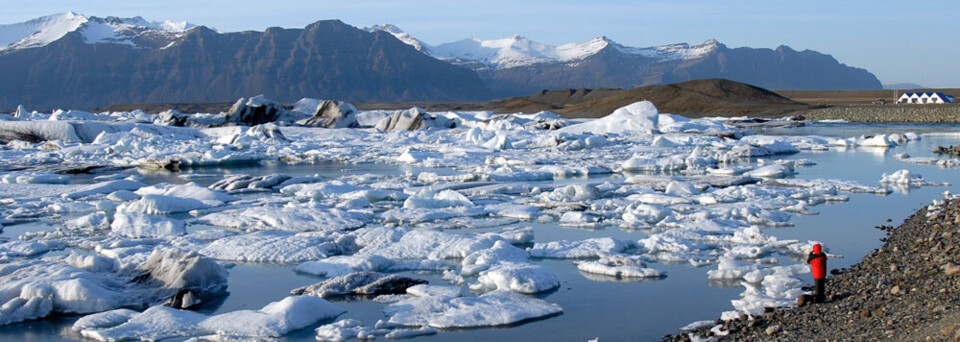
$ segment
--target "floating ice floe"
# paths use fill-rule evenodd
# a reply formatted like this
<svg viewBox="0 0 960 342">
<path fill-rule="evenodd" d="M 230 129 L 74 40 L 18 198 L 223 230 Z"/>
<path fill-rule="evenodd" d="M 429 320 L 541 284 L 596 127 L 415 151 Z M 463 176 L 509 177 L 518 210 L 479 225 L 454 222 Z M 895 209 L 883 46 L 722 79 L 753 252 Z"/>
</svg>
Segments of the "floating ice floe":
<svg viewBox="0 0 960 342">
<path fill-rule="evenodd" d="M 199 250 L 200 253 L 219 260 L 280 263 L 299 262 L 322 259 L 330 256 L 342 254 L 343 248 L 342 244 L 350 244 L 342 235 L 329 233 L 300 233 L 273 231 L 263 231 L 223 238 L 215 241 Z"/>
<path fill-rule="evenodd" d="M 89 185 L 62 195 L 62 197 L 70 199 L 77 199 L 88 196 L 100 194 L 108 194 L 113 192 L 122 190 L 133 191 L 146 186 L 146 184 L 140 182 L 128 180 L 113 180 Z"/>
<path fill-rule="evenodd" d="M 101 321 L 103 326 L 91 322 L 90 326 L 84 328 L 80 331 L 84 337 L 101 341 L 114 341 L 138 338 L 142 339 L 157 340 L 175 337 L 192 337 L 212 334 L 260 339 L 281 337 L 292 331 L 304 328 L 322 320 L 331 319 L 341 314 L 345 311 L 320 298 L 305 296 L 291 296 L 279 301 L 270 303 L 259 310 L 240 310 L 212 316 L 160 306 L 154 306 L 141 313 L 135 315 L 118 325 L 114 325 L 119 319 Z"/>
<path fill-rule="evenodd" d="M 361 214 L 355 214 L 336 208 L 328 208 L 321 206 L 306 204 L 302 205 L 290 205 L 279 207 L 268 205 L 230 209 L 205 215 L 199 218 L 197 221 L 215 226 L 250 231 L 268 230 L 301 232 L 320 231 L 339 231 L 361 227 L 365 224 L 366 218 Z"/>
<path fill-rule="evenodd" d="M 498 290 L 474 297 L 438 296 L 411 297 L 390 305 L 384 311 L 389 317 L 389 323 L 401 326 L 418 327 L 427 326 L 439 329 L 490 327 L 508 325 L 558 314 L 562 312 L 562 308 L 556 304 L 549 303 L 510 291 Z"/>
<path fill-rule="evenodd" d="M 608 254 L 619 253 L 636 245 L 636 243 L 632 241 L 608 237 L 594 238 L 578 241 L 569 241 L 565 240 L 542 243 L 536 243 L 527 250 L 531 256 L 545 258 L 568 259 L 578 259 L 599 257 Z"/>
<path fill-rule="evenodd" d="M 902 169 L 889 174 L 883 173 L 880 180 L 880 183 L 885 184 L 889 184 L 913 186 L 948 186 L 950 183 L 942 183 L 928 182 L 921 176 L 923 175 L 913 173 L 908 170 Z"/>
<path fill-rule="evenodd" d="M 615 254 L 603 257 L 595 261 L 582 261 L 576 264 L 579 271 L 588 273 L 597 274 L 620 278 L 657 278 L 665 276 L 665 272 L 652 268 L 648 268 L 642 258 L 634 256 Z"/>
<path fill-rule="evenodd" d="M 505 241 L 496 241 L 494 245 L 490 248 L 477 251 L 470 254 L 463 259 L 461 263 L 462 267 L 461 274 L 466 276 L 475 275 L 496 265 L 505 262 L 523 263 L 529 259 L 529 254 L 525 251 L 510 244 Z"/>
<path fill-rule="evenodd" d="M 344 255 L 342 256 L 334 256 L 315 261 L 309 261 L 299 264 L 293 271 L 319 276 L 332 277 L 341 276 L 357 272 L 374 272 L 381 271 L 395 263 L 390 260 L 377 255 Z"/>
<path fill-rule="evenodd" d="M 110 225 L 111 233 L 117 236 L 132 238 L 154 238 L 167 236 L 186 235 L 185 225 L 183 221 L 169 218 L 164 216 L 146 214 L 130 213 L 115 213 L 113 221 Z"/>
<path fill-rule="evenodd" d="M 531 294 L 543 292 L 555 289 L 560 286 L 559 280 L 552 271 L 543 266 L 529 263 L 500 262 L 487 270 L 480 272 L 478 279 L 478 283 L 471 286 L 471 290 L 480 291 L 499 290 L 508 290 L 521 293 Z"/>
</svg>

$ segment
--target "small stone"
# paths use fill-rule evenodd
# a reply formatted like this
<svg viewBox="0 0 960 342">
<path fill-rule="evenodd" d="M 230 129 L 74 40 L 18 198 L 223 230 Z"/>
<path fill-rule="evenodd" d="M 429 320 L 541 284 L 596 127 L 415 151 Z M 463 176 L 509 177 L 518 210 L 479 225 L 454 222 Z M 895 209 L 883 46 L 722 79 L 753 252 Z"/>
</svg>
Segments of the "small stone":
<svg viewBox="0 0 960 342">
<path fill-rule="evenodd" d="M 890 293 L 894 295 L 897 295 L 901 293 L 901 289 L 899 285 L 896 285 L 890 289 Z"/>
<path fill-rule="evenodd" d="M 953 275 L 960 274 L 960 266 L 958 266 L 952 263 L 948 263 L 941 267 L 947 276 L 951 276 Z"/>
<path fill-rule="evenodd" d="M 944 238 L 949 238 L 953 236 L 953 233 L 948 231 L 949 232 L 944 232 L 941 236 Z"/>
<path fill-rule="evenodd" d="M 774 325 L 765 329 L 765 334 L 769 336 L 772 336 L 780 332 L 781 328 L 779 325 Z"/>
<path fill-rule="evenodd" d="M 862 310 L 860 313 L 860 318 L 864 319 L 872 316 L 872 314 L 870 310 Z"/>
<path fill-rule="evenodd" d="M 890 272 L 896 272 L 898 270 L 898 266 L 896 265 L 890 265 Z"/>
</svg>

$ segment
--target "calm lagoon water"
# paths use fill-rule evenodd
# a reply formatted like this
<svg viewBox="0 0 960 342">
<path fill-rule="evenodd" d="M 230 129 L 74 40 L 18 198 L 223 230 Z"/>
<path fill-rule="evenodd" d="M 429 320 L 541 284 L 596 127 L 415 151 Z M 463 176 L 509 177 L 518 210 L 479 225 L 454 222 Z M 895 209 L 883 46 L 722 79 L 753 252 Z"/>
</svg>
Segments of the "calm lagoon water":
<svg viewBox="0 0 960 342">
<path fill-rule="evenodd" d="M 650 266 L 666 271 L 667 277 L 654 280 L 626 281 L 583 274 L 568 260 L 535 260 L 556 273 L 563 283 L 558 290 L 537 296 L 564 308 L 563 314 L 510 327 L 449 331 L 415 339 L 421 341 L 541 340 L 582 341 L 598 338 L 602 341 L 650 341 L 678 332 L 678 328 L 695 321 L 717 319 L 722 311 L 732 310 L 730 300 L 739 298 L 742 288 L 708 283 L 706 272 L 716 266 L 695 268 L 687 264 Z M 784 239 L 817 240 L 844 257 L 830 260 L 830 268 L 848 267 L 879 246 L 883 232 L 873 227 L 880 225 L 895 225 L 932 200 L 942 198 L 943 191 L 960 192 L 960 171 L 929 165 L 917 165 L 900 162 L 893 155 L 904 152 L 914 156 L 930 156 L 937 145 L 960 144 L 960 137 L 929 137 L 890 149 L 858 149 L 805 152 L 779 158 L 814 160 L 818 165 L 798 168 L 795 177 L 805 179 L 827 178 L 857 181 L 876 185 L 882 174 L 907 169 L 933 182 L 950 182 L 950 186 L 901 189 L 885 196 L 869 194 L 850 194 L 850 201 L 811 207 L 820 214 L 794 217 L 794 227 L 766 229 L 765 233 Z M 291 289 L 317 282 L 323 279 L 294 273 L 292 265 L 239 264 L 230 269 L 229 295 L 218 305 L 205 309 L 204 313 L 219 313 L 243 309 L 258 309 L 270 302 L 282 299 Z M 277 163 L 222 169 L 205 168 L 184 170 L 183 174 L 195 174 L 193 181 L 206 185 L 229 173 L 266 174 L 281 172 L 293 175 L 318 173 L 335 177 L 352 174 L 396 174 L 424 172 L 451 173 L 455 170 L 414 168 L 392 165 L 326 163 L 294 166 Z M 840 124 L 831 123 L 754 131 L 765 134 L 816 135 L 848 137 L 866 134 L 916 132 L 957 132 L 960 127 L 944 125 Z M 80 336 L 68 329 L 77 317 L 67 316 L 0 327 L 0 341 L 35 341 L 78 340 Z M 638 239 L 645 237 L 644 231 L 628 231 L 613 227 L 589 230 L 562 228 L 553 223 L 546 224 L 522 222 L 515 226 L 534 226 L 536 241 L 575 240 L 604 236 Z M 385 305 L 365 300 L 331 300 L 348 311 L 338 318 L 355 318 L 370 326 L 384 317 L 382 311 Z M 182 183 L 188 180 L 168 173 L 144 174 L 146 183 L 168 182 Z M 314 341 L 312 326 L 282 338 L 286 341 Z M 26 231 L 43 229 L 42 225 L 5 226 L 4 236 L 12 237 Z M 622 174 L 595 179 L 581 178 L 561 180 L 547 183 L 623 181 Z M 447 284 L 436 274 L 409 274 L 437 284 Z M 466 233 L 500 230 L 504 227 L 460 231 Z M 90 177 L 78 176 L 75 182 L 91 182 Z M 781 265 L 799 262 L 780 257 Z M 801 279 L 808 283 L 813 281 L 806 276 Z"/>
</svg>

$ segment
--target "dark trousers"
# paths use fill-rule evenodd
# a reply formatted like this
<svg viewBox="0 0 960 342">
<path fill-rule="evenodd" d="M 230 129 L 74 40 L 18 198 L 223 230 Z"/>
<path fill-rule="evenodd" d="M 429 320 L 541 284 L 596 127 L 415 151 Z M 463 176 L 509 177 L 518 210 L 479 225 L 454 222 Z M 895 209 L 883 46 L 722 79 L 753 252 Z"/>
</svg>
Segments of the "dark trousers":
<svg viewBox="0 0 960 342">
<path fill-rule="evenodd" d="M 813 279 L 815 280 L 814 301 L 817 302 L 824 302 L 826 297 L 825 294 L 825 289 L 826 277 L 818 279 Z"/>
</svg>

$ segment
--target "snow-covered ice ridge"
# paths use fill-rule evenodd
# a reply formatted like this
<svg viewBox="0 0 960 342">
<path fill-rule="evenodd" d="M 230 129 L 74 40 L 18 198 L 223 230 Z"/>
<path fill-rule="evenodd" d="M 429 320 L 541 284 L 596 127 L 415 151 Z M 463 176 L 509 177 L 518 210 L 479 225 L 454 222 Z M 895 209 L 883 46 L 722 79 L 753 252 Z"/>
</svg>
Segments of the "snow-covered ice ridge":
<svg viewBox="0 0 960 342">
<path fill-rule="evenodd" d="M 141 36 L 148 36 L 152 39 L 163 38 L 170 44 L 184 32 L 196 26 L 185 22 L 174 22 L 170 21 L 156 22 L 150 22 L 140 17 L 126 18 L 109 17 L 103 18 L 86 16 L 71 12 L 46 16 L 20 23 L 0 25 L 0 51 L 30 48 L 44 46 L 61 38 L 65 35 L 72 32 L 79 32 L 86 43 L 92 44 L 109 43 L 137 46 L 137 38 Z"/>
<path fill-rule="evenodd" d="M 457 64 L 480 64 L 494 69 L 534 65 L 534 64 L 558 62 L 574 62 L 591 56 L 610 46 L 624 53 L 641 56 L 660 61 L 695 59 L 705 56 L 719 48 L 720 43 L 712 39 L 694 46 L 684 43 L 641 48 L 624 46 L 613 41 L 606 37 L 599 37 L 584 43 L 571 43 L 555 46 L 532 41 L 520 35 L 514 35 L 503 39 L 483 40 L 475 37 L 432 46 L 423 42 L 393 25 L 385 24 L 367 28 L 368 31 L 383 31 L 391 34 L 403 42 L 436 58 Z"/>
<path fill-rule="evenodd" d="M 738 283 L 745 289 L 725 317 L 761 314 L 765 307 L 793 305 L 806 265 L 777 265 L 776 254 L 801 258 L 816 241 L 780 240 L 763 232 L 765 228 L 789 226 L 793 216 L 815 214 L 814 206 L 849 200 L 848 193 L 890 193 L 884 184 L 864 184 L 836 179 L 784 179 L 814 165 L 808 161 L 779 159 L 802 150 L 893 146 L 921 138 L 914 134 L 851 138 L 757 135 L 726 125 L 723 120 L 687 118 L 658 112 L 651 102 L 632 103 L 603 118 L 583 122 L 566 120 L 550 112 L 502 115 L 488 112 L 360 111 L 343 102 L 325 114 L 330 128 L 309 127 L 317 108 L 331 108 L 330 104 L 306 98 L 289 108 L 259 97 L 241 100 L 230 113 L 208 114 L 58 111 L 48 114 L 20 108 L 13 114 L 0 114 L 0 165 L 39 168 L 58 165 L 133 167 L 174 170 L 179 166 L 216 166 L 267 161 L 294 163 L 326 162 L 402 164 L 441 168 L 449 172 L 343 175 L 222 175 L 208 187 L 191 182 L 196 176 L 184 173 L 185 184 L 147 183 L 133 170 L 98 175 L 88 184 L 72 184 L 68 176 L 31 169 L 0 172 L 0 227 L 32 222 L 50 229 L 0 241 L 0 325 L 62 314 L 88 314 L 73 326 L 85 337 L 109 341 L 143 335 L 155 339 L 216 334 L 238 339 L 275 337 L 315 325 L 318 339 L 381 336 L 397 337 L 436 333 L 438 329 L 501 326 L 560 314 L 564 308 L 550 301 L 549 292 L 561 286 L 557 274 L 536 262 L 544 258 L 565 260 L 592 279 L 634 279 L 670 277 L 657 264 L 676 263 L 705 268 L 705 279 Z M 185 310 L 226 292 L 229 262 L 276 263 L 323 279 L 257 310 L 242 310 L 210 316 Z M 539 240 L 528 222 L 554 222 L 567 227 L 615 227 L 646 232 L 641 239 L 598 237 L 581 240 Z M 344 310 L 318 297 L 358 296 L 386 304 L 381 322 L 333 321 Z M 914 174 L 884 175 L 883 182 L 935 185 Z M 241 125 L 245 113 L 270 113 L 275 121 L 251 127 Z M 422 284 L 425 280 L 396 276 L 398 272 L 434 273 L 449 284 Z M 599 174 L 620 176 L 555 185 L 554 179 Z"/>
</svg>

